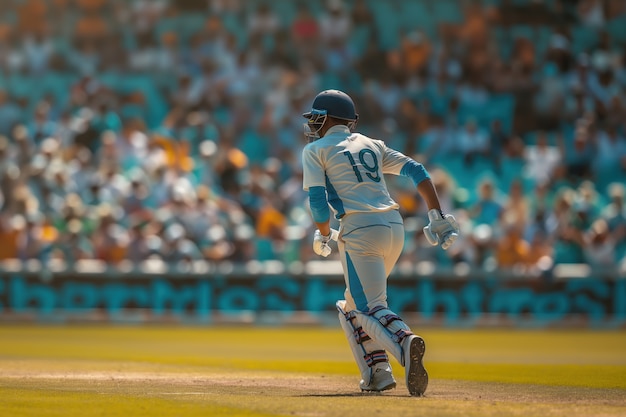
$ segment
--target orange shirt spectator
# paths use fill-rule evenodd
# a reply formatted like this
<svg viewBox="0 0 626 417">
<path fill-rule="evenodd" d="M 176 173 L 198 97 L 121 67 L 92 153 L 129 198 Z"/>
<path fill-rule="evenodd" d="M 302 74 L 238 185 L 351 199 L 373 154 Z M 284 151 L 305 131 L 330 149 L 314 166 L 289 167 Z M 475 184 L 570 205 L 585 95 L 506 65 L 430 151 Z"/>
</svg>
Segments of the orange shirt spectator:
<svg viewBox="0 0 626 417">
<path fill-rule="evenodd" d="M 530 252 L 530 246 L 528 242 L 523 239 L 520 228 L 514 226 L 510 226 L 505 231 L 505 233 L 497 243 L 496 246 L 495 255 L 497 263 L 500 268 L 512 268 L 518 266 L 525 266 L 528 264 Z"/>
<path fill-rule="evenodd" d="M 0 241 L 3 243 L 0 246 L 0 260 L 12 259 L 16 259 L 18 253 L 17 242 L 19 231 L 15 226 L 13 221 L 5 216 L 0 217 Z"/>
<path fill-rule="evenodd" d="M 278 210 L 270 203 L 267 201 L 259 211 L 258 215 L 256 228 L 258 237 L 264 238 L 265 237 L 274 239 L 275 238 L 282 238 L 282 234 L 287 224 L 286 216 Z"/>
</svg>

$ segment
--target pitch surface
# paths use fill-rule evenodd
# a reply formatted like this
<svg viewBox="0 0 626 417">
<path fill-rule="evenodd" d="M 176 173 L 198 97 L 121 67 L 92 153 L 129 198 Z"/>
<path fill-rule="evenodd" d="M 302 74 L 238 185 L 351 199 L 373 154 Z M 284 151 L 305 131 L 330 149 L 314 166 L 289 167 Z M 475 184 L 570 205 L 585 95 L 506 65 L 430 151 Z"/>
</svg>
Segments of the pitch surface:
<svg viewBox="0 0 626 417">
<path fill-rule="evenodd" d="M 313 328 L 304 330 L 293 328 L 137 326 L 0 326 L 0 415 L 23 416 L 207 416 L 361 416 L 365 415 L 492 416 L 618 416 L 626 413 L 626 333 L 583 331 L 450 330 L 426 329 L 420 332 L 428 344 L 425 362 L 432 380 L 424 398 L 411 398 L 403 384 L 403 369 L 393 360 L 398 388 L 378 395 L 359 393 L 357 371 L 340 328 Z"/>
</svg>

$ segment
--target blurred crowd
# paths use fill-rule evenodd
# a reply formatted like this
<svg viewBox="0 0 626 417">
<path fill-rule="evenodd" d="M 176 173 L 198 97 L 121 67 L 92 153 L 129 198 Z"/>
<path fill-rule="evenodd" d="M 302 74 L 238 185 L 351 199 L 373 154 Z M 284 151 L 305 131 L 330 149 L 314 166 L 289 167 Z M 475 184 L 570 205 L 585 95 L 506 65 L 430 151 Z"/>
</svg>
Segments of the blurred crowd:
<svg viewBox="0 0 626 417">
<path fill-rule="evenodd" d="M 166 262 L 277 260 L 288 262 L 316 259 L 311 249 L 313 226 L 301 185 L 302 115 L 320 89 L 340 88 L 354 97 L 360 117 L 358 131 L 380 139 L 425 164 L 436 184 L 446 212 L 454 213 L 462 227 L 462 238 L 447 252 L 429 247 L 421 232 L 427 212 L 411 183 L 402 178 L 387 178 L 406 219 L 407 236 L 403 259 L 412 262 L 430 260 L 449 267 L 461 262 L 477 267 L 507 268 L 524 272 L 545 271 L 560 263 L 583 263 L 610 268 L 626 261 L 626 5 L 620 0 L 327 0 L 320 2 L 289 0 L 3 0 L 0 4 L 0 240 L 0 259 L 62 260 L 70 264 L 82 259 L 98 259 L 112 265 L 158 258 Z"/>
</svg>

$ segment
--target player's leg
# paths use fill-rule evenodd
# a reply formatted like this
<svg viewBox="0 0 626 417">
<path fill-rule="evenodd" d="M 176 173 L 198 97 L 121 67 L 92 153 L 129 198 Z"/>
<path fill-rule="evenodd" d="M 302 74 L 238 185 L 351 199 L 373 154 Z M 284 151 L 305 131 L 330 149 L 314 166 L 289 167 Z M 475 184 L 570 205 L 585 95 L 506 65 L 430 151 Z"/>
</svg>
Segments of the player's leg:
<svg viewBox="0 0 626 417">
<path fill-rule="evenodd" d="M 354 310 L 355 321 L 370 337 L 381 345 L 384 349 L 395 357 L 401 365 L 405 367 L 405 378 L 407 387 L 411 395 L 420 396 L 424 394 L 428 385 L 428 375 L 423 363 L 423 358 L 425 351 L 425 342 L 420 336 L 414 334 L 402 319 L 392 311 L 384 307 L 365 313 Z"/>
<path fill-rule="evenodd" d="M 345 241 L 340 237 L 338 244 L 341 260 L 343 264 L 346 283 L 345 300 L 338 301 L 337 306 L 339 310 L 339 318 L 342 328 L 345 332 L 362 377 L 360 385 L 361 389 L 367 391 L 379 391 L 394 388 L 396 384 L 388 358 L 387 354 L 380 344 L 365 333 L 360 325 L 355 324 L 355 315 L 356 305 L 350 289 L 348 269 L 346 262 L 345 249 Z M 386 298 L 384 285 L 376 293 Z M 375 262 L 377 269 L 382 265 L 380 260 Z M 359 240 L 358 235 L 355 240 Z"/>
<path fill-rule="evenodd" d="M 391 223 L 389 227 L 378 226 L 360 229 L 350 238 L 346 237 L 341 253 L 346 277 L 346 298 L 349 302 L 347 308 L 355 308 L 349 313 L 354 316 L 357 324 L 375 341 L 398 360 L 405 367 L 406 383 L 411 395 L 423 395 L 428 383 L 428 376 L 422 362 L 425 346 L 423 339 L 412 333 L 409 327 L 401 318 L 388 308 L 386 294 L 387 276 L 395 264 L 401 252 L 404 239 L 404 230 L 401 224 Z M 381 256 L 377 255 L 376 248 L 380 248 Z"/>
<path fill-rule="evenodd" d="M 360 388 L 364 391 L 383 391 L 395 388 L 396 382 L 393 376 L 389 359 L 385 351 L 381 348 L 379 344 L 372 339 L 365 333 L 361 327 L 355 324 L 355 317 L 353 313 L 346 313 L 346 300 L 339 300 L 337 303 L 337 308 L 339 312 L 339 320 L 347 339 L 361 375 Z"/>
</svg>

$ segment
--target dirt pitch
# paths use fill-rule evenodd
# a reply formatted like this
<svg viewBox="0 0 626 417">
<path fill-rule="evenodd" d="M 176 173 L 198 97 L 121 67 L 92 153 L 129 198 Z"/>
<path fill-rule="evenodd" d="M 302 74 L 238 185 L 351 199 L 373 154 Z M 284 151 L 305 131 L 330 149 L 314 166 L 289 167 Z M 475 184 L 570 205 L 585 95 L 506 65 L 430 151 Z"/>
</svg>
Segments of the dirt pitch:
<svg viewBox="0 0 626 417">
<path fill-rule="evenodd" d="M 387 416 L 626 416 L 626 334 L 617 332 L 426 331 L 422 333 L 429 343 L 427 366 L 431 375 L 431 382 L 425 398 L 411 398 L 404 386 L 402 369 L 393 361 L 399 388 L 377 395 L 360 393 L 357 388 L 358 380 L 342 333 L 336 329 L 256 329 L 108 327 L 0 327 L 0 416 Z"/>
</svg>

